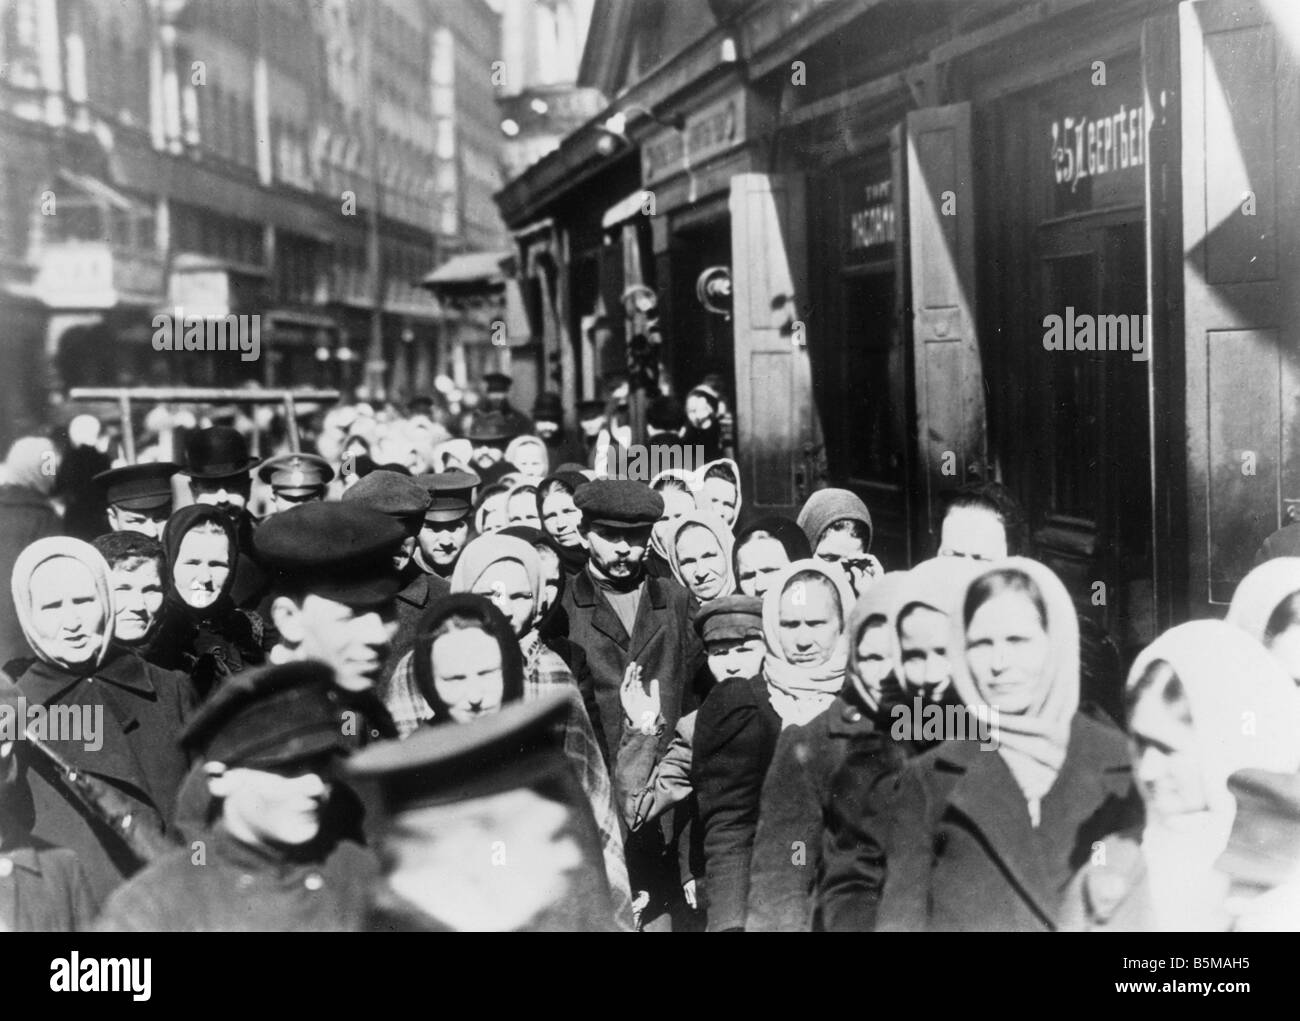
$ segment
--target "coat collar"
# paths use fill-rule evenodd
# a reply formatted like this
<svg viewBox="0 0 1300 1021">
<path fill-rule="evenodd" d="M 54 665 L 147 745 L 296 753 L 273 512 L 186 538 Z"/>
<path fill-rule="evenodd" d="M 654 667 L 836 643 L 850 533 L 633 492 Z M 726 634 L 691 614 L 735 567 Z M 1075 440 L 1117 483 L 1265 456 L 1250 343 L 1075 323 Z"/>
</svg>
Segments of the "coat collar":
<svg viewBox="0 0 1300 1021">
<path fill-rule="evenodd" d="M 983 751 L 977 741 L 947 741 L 934 751 L 937 769 L 960 774 L 948 797 L 948 804 L 978 828 L 1031 907 L 1049 924 L 1055 926 L 1060 894 L 1044 868 L 1045 841 L 1058 834 L 1070 839 L 1110 796 L 1122 797 L 1131 786 L 1131 768 L 1124 743 L 1111 729 L 1077 712 L 1073 719 L 1066 758 L 1058 778 L 1043 801 L 1041 822 L 1037 832 L 1031 825 L 1025 798 L 1001 755 L 993 750 Z"/>
<path fill-rule="evenodd" d="M 570 590 L 575 606 L 593 610 L 591 625 L 635 658 L 663 625 L 656 611 L 667 607 L 667 595 L 663 580 L 644 575 L 641 588 L 641 598 L 633 630 L 633 635 L 629 636 L 621 621 L 606 599 L 602 597 L 588 573 L 584 569 L 573 578 Z"/>
<path fill-rule="evenodd" d="M 858 704 L 856 699 L 841 691 L 829 708 L 827 722 L 829 736 L 833 738 L 850 738 L 856 735 L 871 732 L 877 729 L 869 714 Z"/>
<path fill-rule="evenodd" d="M 430 599 L 429 575 L 420 571 L 413 576 L 405 587 L 397 594 L 396 599 L 400 600 L 418 608 L 424 608 Z"/>
</svg>

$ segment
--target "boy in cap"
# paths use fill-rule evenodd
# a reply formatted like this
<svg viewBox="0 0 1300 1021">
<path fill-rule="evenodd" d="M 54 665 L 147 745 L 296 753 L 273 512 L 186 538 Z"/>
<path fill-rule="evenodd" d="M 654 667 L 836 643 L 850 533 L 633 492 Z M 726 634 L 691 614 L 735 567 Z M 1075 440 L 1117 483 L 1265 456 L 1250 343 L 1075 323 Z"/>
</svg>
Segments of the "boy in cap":
<svg viewBox="0 0 1300 1021">
<path fill-rule="evenodd" d="M 314 454 L 293 452 L 270 458 L 258 468 L 258 479 L 271 488 L 270 513 L 281 512 L 304 503 L 324 500 L 330 483 L 334 477 L 334 470 L 324 458 Z"/>
<path fill-rule="evenodd" d="M 79 931 L 93 922 L 97 907 L 91 886 L 79 858 L 72 850 L 54 846 L 31 835 L 25 810 L 29 798 L 19 775 L 18 755 L 21 744 L 13 739 L 26 724 L 27 701 L 8 676 L 0 673 L 0 719 L 13 721 L 0 730 L 0 932 Z"/>
<path fill-rule="evenodd" d="M 688 592 L 673 579 L 648 577 L 643 563 L 653 525 L 664 511 L 661 496 L 640 482 L 600 479 L 579 487 L 573 500 L 582 514 L 581 531 L 589 546 L 589 561 L 566 590 L 562 601 L 570 623 L 569 639 L 586 652 L 597 712 L 592 721 L 602 735 L 607 749 L 618 749 L 622 726 L 621 690 L 629 665 L 639 664 L 645 675 L 660 681 L 660 708 L 665 730 L 656 742 L 655 763 L 666 751 L 680 716 L 696 707 L 698 697 L 692 683 L 704 661 L 704 650 L 690 623 L 694 608 Z M 652 900 L 642 917 L 650 922 L 682 898 L 676 870 L 657 830 L 643 830 L 628 840 L 628 864 L 634 890 L 649 891 Z"/>
<path fill-rule="evenodd" d="M 364 918 L 366 894 L 379 867 L 371 852 L 339 836 L 325 811 L 336 762 L 347 749 L 332 670 L 321 663 L 297 663 L 254 670 L 230 679 L 198 710 L 181 735 L 182 744 L 199 753 L 217 817 L 199 839 L 156 861 L 111 895 L 97 926 L 100 931 L 356 931 Z"/>
<path fill-rule="evenodd" d="M 448 581 L 460 553 L 468 541 L 471 517 L 473 512 L 473 493 L 480 480 L 475 474 L 461 471 L 447 471 L 435 474 L 420 476 L 416 481 L 427 489 L 432 499 L 424 514 L 423 525 L 418 537 L 418 547 L 414 555 L 415 562 L 423 571 Z"/>
<path fill-rule="evenodd" d="M 504 707 L 500 712 L 461 725 L 423 728 L 404 741 L 383 743 L 359 753 L 348 765 L 350 775 L 377 788 L 387 821 L 381 837 L 385 876 L 375 888 L 369 922 L 370 931 L 615 931 L 614 908 L 603 865 L 600 840 L 587 797 L 552 734 L 567 711 L 566 697 L 559 693 Z"/>
<path fill-rule="evenodd" d="M 667 751 L 655 762 L 656 742 L 666 729 L 660 707 L 660 684 L 655 678 L 644 684 L 642 667 L 630 665 L 620 693 L 624 713 L 622 738 L 619 746 L 615 781 L 618 800 L 629 829 L 635 832 L 675 807 L 674 834 L 684 898 L 688 907 L 698 912 L 705 902 L 698 888 L 705 872 L 704 833 L 699 823 L 692 776 L 693 749 L 698 711 L 681 716 Z M 737 594 L 721 596 L 702 605 L 693 626 L 706 648 L 708 669 L 716 685 L 760 675 L 765 652 L 762 631 L 762 602 L 758 597 Z"/>
<path fill-rule="evenodd" d="M 389 663 L 395 664 L 414 644 L 416 624 L 431 601 L 450 593 L 450 584 L 439 576 L 427 573 L 414 561 L 419 536 L 424 526 L 425 516 L 432 502 L 430 491 L 410 477 L 381 469 L 366 476 L 344 494 L 342 502 L 379 511 L 400 525 L 403 531 L 402 542 L 393 550 L 393 563 L 401 576 L 402 586 L 396 597 L 396 631 L 392 637 Z"/>
<path fill-rule="evenodd" d="M 113 532 L 130 531 L 140 532 L 153 539 L 159 539 L 166 521 L 173 509 L 173 493 L 170 480 L 179 470 L 179 466 L 170 461 L 122 466 L 96 475 L 93 480 L 105 491 L 109 527 Z"/>
</svg>

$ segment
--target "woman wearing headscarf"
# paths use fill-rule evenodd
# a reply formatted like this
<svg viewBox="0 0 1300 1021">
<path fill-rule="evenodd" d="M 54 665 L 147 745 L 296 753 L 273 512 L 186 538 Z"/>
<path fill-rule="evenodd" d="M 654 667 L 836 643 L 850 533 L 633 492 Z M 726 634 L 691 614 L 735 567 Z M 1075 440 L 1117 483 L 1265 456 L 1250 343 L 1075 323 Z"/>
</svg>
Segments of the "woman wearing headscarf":
<svg viewBox="0 0 1300 1021">
<path fill-rule="evenodd" d="M 579 529 L 581 514 L 574 502 L 574 496 L 578 488 L 589 480 L 579 472 L 561 470 L 543 479 L 537 486 L 537 507 L 542 529 L 554 544 L 566 574 L 574 575 L 586 566 L 588 555 L 587 544 Z"/>
<path fill-rule="evenodd" d="M 815 557 L 832 564 L 838 564 L 845 573 L 856 596 L 864 593 L 871 578 L 883 573 L 880 563 L 870 552 L 873 528 L 869 510 L 859 497 L 845 489 L 830 488 L 815 491 L 801 509 L 797 521 L 805 533 Z"/>
<path fill-rule="evenodd" d="M 53 443 L 46 438 L 22 437 L 14 442 L 0 471 L 0 573 L 0 577 L 8 578 L 22 550 L 40 538 L 61 534 L 62 522 L 50 499 L 57 465 L 57 454 Z M 24 654 L 27 647 L 9 591 L 4 587 L 0 594 L 0 660 Z"/>
<path fill-rule="evenodd" d="M 130 651 L 111 648 L 114 613 L 108 564 L 91 545 L 61 536 L 38 540 L 21 553 L 11 575 L 11 589 L 23 631 L 34 657 L 12 662 L 5 666 L 29 703 L 60 711 L 55 719 L 74 720 L 73 733 L 47 733 L 46 744 L 66 762 L 112 786 L 132 810 L 160 830 L 171 826 L 175 798 L 189 764 L 176 739 L 194 702 L 185 677 L 149 664 Z M 26 779 L 34 807 L 33 836 L 78 853 L 99 902 L 142 864 L 119 831 L 94 818 L 47 758 L 35 753 L 28 758 Z"/>
<path fill-rule="evenodd" d="M 732 535 L 726 525 L 711 512 L 697 510 L 689 513 L 671 523 L 665 535 L 665 548 L 673 576 L 701 604 L 734 592 L 735 586 L 732 570 Z"/>
<path fill-rule="evenodd" d="M 703 465 L 696 471 L 697 483 L 695 490 L 695 500 L 701 510 L 711 511 L 722 520 L 728 529 L 734 529 L 739 518 L 743 502 L 742 497 L 739 466 L 731 458 L 719 458 Z"/>
<path fill-rule="evenodd" d="M 1300 686 L 1300 557 L 1280 557 L 1265 562 L 1251 570 L 1236 588 L 1225 621 L 1238 627 L 1266 648 L 1283 667 L 1296 683 Z"/>
<path fill-rule="evenodd" d="M 782 729 L 760 801 L 759 821 L 752 862 L 747 929 L 754 931 L 818 931 L 825 927 L 819 889 L 825 873 L 824 845 L 844 838 L 842 821 L 837 830 L 836 817 L 849 793 L 855 802 L 884 778 L 896 774 L 908 756 L 908 747 L 889 738 L 889 710 L 896 700 L 892 615 L 906 572 L 892 572 L 875 581 L 853 607 L 845 631 L 848 652 L 844 684 L 828 708 L 807 723 Z M 807 864 L 797 870 L 790 867 L 790 847 L 803 846 Z M 862 847 L 855 837 L 845 841 L 845 851 L 856 852 Z M 851 779 L 840 778 L 846 768 L 851 768 Z"/>
<path fill-rule="evenodd" d="M 813 555 L 807 537 L 794 520 L 777 515 L 771 515 L 757 519 L 737 533 L 733 549 L 733 567 L 738 590 L 744 594 L 762 597 L 777 574 L 792 562 L 809 558 Z"/>
<path fill-rule="evenodd" d="M 549 470 L 549 451 L 544 441 L 539 437 L 532 435 L 522 435 L 516 437 L 507 445 L 503 459 L 516 467 L 523 477 L 535 484 L 547 475 Z"/>
<path fill-rule="evenodd" d="M 1067 884 L 1105 834 L 1128 828 L 1141 819 L 1141 803 L 1134 785 L 1123 733 L 1079 711 L 1079 633 L 1074 605 L 1060 580 L 1045 565 L 1017 556 L 981 570 L 964 590 L 959 611 L 951 620 L 954 684 L 966 708 L 994 726 L 987 739 L 970 740 L 971 717 L 944 716 L 951 739 L 908 763 L 901 774 L 898 789 L 882 819 L 886 877 L 876 922 L 879 930 L 1056 931 Z"/>
<path fill-rule="evenodd" d="M 649 549 L 645 557 L 645 571 L 653 577 L 673 577 L 668 551 L 668 534 L 679 520 L 685 516 L 698 510 L 690 474 L 678 469 L 669 469 L 659 473 L 651 480 L 650 487 L 662 497 L 664 510 L 652 529 Z"/>
<path fill-rule="evenodd" d="M 701 384 L 689 390 L 685 402 L 685 411 L 687 423 L 683 439 L 688 448 L 701 447 L 706 460 L 718 459 L 722 452 L 722 439 L 720 417 L 721 398 L 717 391 L 707 384 Z"/>
<path fill-rule="evenodd" d="M 1258 644 L 1227 622 L 1204 620 L 1179 625 L 1164 633 L 1138 656 L 1129 673 L 1126 692 L 1134 774 L 1147 811 L 1138 842 L 1120 826 L 1104 844 L 1105 856 L 1084 868 L 1069 891 L 1062 923 L 1071 928 L 1120 931 L 1222 931 L 1230 926 L 1229 876 L 1217 867 L 1229 841 L 1237 811 L 1228 780 L 1241 770 L 1259 770 L 1294 775 L 1300 766 L 1300 697 L 1290 677 Z"/>
<path fill-rule="evenodd" d="M 541 523 L 540 516 L 537 506 L 537 487 L 534 482 L 526 480 L 513 485 L 507 493 L 506 502 L 506 517 L 508 525 L 523 525 L 539 529 Z"/>
<path fill-rule="evenodd" d="M 240 555 L 235 527 L 219 507 L 195 503 L 174 512 L 165 525 L 162 538 L 167 563 L 167 589 L 159 627 L 160 636 L 154 647 L 174 656 L 164 665 L 188 673 L 201 700 L 224 678 L 265 662 L 267 649 L 274 643 L 259 612 L 237 609 L 231 596 Z"/>
<path fill-rule="evenodd" d="M 764 784 L 782 728 L 804 724 L 831 705 L 843 684 L 847 652 L 844 627 L 853 598 L 843 575 L 821 562 L 809 559 L 790 564 L 778 577 L 763 599 L 764 664 L 761 674 L 745 680 L 733 679 L 712 689 L 701 708 L 696 726 L 693 778 L 699 800 L 709 901 L 709 932 L 745 928 L 750 890 L 751 866 Z"/>
<path fill-rule="evenodd" d="M 508 526 L 507 501 L 511 486 L 498 481 L 483 486 L 478 493 L 474 516 L 474 533 L 479 536 L 490 534 Z"/>
<path fill-rule="evenodd" d="M 606 870 L 618 906 L 631 916 L 631 898 L 622 843 L 609 775 L 577 682 L 562 658 L 545 644 L 535 626 L 540 622 L 544 584 L 539 557 L 528 541 L 500 534 L 472 540 L 463 551 L 452 577 L 452 597 L 466 593 L 487 599 L 509 630 L 496 629 L 497 638 L 509 637 L 509 660 L 519 657 L 519 690 L 509 689 L 504 700 L 536 699 L 556 690 L 568 692 L 570 709 L 557 736 L 590 801 L 605 852 Z M 413 653 L 403 658 L 391 678 L 386 701 L 403 736 L 410 733 L 412 717 L 418 722 L 439 722 L 439 706 L 429 700 L 427 652 L 421 657 L 419 643 Z M 432 632 L 444 607 L 441 600 L 430 607 L 417 632 L 424 637 Z M 487 711 L 495 711 L 502 702 L 480 706 Z"/>
</svg>

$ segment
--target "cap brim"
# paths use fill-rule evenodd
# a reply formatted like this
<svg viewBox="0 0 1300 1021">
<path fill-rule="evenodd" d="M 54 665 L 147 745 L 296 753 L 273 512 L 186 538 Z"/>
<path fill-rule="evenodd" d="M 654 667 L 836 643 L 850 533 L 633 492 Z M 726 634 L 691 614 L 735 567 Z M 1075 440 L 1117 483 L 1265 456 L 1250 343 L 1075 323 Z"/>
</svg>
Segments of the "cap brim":
<svg viewBox="0 0 1300 1021">
<path fill-rule="evenodd" d="M 246 768 L 270 768 L 287 766 L 333 752 L 343 754 L 348 750 L 341 727 L 327 729 L 323 728 L 296 735 L 270 749 L 241 760 L 236 766 Z"/>
<path fill-rule="evenodd" d="M 171 491 L 163 494 L 155 494 L 131 496 L 116 500 L 108 500 L 110 506 L 127 510 L 138 511 L 157 510 L 168 506 L 174 501 Z"/>
<path fill-rule="evenodd" d="M 622 520 L 603 518 L 593 518 L 588 521 L 588 525 L 598 525 L 625 530 L 634 530 L 652 527 L 659 519 L 631 522 Z"/>
<path fill-rule="evenodd" d="M 426 511 L 424 515 L 424 521 L 444 523 L 458 521 L 469 517 L 472 512 L 471 505 L 462 510 L 450 508 L 437 508 Z"/>
<path fill-rule="evenodd" d="M 259 459 L 250 457 L 242 467 L 215 471 L 210 469 L 204 470 L 186 469 L 184 474 L 193 479 L 218 480 L 248 474 L 259 464 Z"/>
</svg>

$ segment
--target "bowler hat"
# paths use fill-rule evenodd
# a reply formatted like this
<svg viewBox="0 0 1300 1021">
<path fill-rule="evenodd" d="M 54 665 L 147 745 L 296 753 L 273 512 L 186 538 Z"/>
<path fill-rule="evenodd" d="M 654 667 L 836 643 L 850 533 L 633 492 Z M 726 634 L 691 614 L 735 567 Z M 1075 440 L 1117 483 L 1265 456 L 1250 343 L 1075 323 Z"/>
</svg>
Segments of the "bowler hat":
<svg viewBox="0 0 1300 1021">
<path fill-rule="evenodd" d="M 224 426 L 214 426 L 192 432 L 186 445 L 187 461 L 186 473 L 193 479 L 222 479 L 247 474 L 258 464 L 258 459 L 250 456 L 246 440 L 242 434 L 233 428 Z"/>
</svg>

